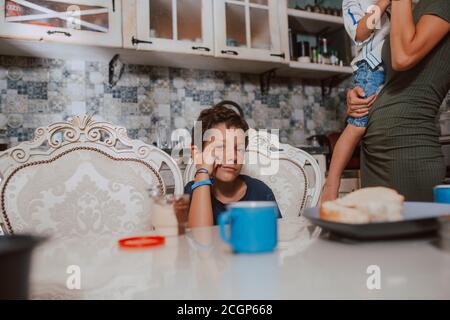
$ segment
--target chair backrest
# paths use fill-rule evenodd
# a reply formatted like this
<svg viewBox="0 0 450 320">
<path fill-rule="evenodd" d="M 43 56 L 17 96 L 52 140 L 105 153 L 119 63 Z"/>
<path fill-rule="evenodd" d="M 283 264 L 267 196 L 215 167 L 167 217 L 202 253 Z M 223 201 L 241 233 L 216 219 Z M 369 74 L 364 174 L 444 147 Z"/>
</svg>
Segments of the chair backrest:
<svg viewBox="0 0 450 320">
<path fill-rule="evenodd" d="M 304 209 L 308 207 L 313 207 L 318 204 L 323 182 L 323 175 L 317 162 L 311 155 L 302 150 L 293 147 L 287 144 L 282 144 L 278 143 L 278 137 L 265 131 L 260 131 L 250 130 L 249 137 L 249 141 L 242 173 L 265 182 L 273 191 L 283 217 L 292 217 L 301 215 Z M 184 179 L 185 183 L 193 180 L 196 169 L 195 165 L 191 162 L 186 167 L 184 174 Z"/>
<path fill-rule="evenodd" d="M 175 161 L 162 150 L 137 140 L 129 139 L 125 128 L 108 123 L 95 121 L 89 116 L 76 117 L 71 121 L 55 123 L 36 130 L 34 139 L 29 142 L 24 142 L 15 147 L 0 153 L 0 170 L 3 176 L 0 186 L 0 197 L 1 221 L 7 234 L 28 232 L 62 237 L 66 235 L 74 236 L 82 236 L 90 234 L 118 234 L 150 230 L 150 202 L 148 188 L 158 188 L 163 195 L 166 191 L 166 184 L 160 172 L 162 166 L 168 167 L 173 174 L 174 188 L 176 193 L 183 193 L 183 184 L 182 175 Z"/>
</svg>

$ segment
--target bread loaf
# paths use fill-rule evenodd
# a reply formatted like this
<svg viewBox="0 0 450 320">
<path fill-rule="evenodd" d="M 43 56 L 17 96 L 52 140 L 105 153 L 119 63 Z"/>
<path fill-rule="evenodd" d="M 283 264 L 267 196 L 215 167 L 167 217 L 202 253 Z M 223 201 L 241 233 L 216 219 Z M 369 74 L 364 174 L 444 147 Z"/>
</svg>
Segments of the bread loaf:
<svg viewBox="0 0 450 320">
<path fill-rule="evenodd" d="M 340 199 L 335 200 L 322 203 L 320 210 L 320 217 L 323 219 L 337 222 L 353 224 L 360 224 L 374 222 L 382 222 L 397 221 L 402 219 L 402 210 L 404 201 L 404 197 L 392 189 L 381 187 L 374 187 L 361 189 L 347 195 Z"/>
</svg>

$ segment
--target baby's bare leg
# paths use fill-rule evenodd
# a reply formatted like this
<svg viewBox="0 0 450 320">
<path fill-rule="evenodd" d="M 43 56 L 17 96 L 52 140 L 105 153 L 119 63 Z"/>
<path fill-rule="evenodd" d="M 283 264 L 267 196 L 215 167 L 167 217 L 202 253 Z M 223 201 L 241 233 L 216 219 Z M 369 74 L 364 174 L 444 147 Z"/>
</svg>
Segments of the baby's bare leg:
<svg viewBox="0 0 450 320">
<path fill-rule="evenodd" d="M 321 196 L 321 202 L 337 199 L 340 185 L 340 178 L 346 166 L 351 158 L 355 148 L 364 135 L 366 128 L 364 127 L 359 127 L 349 124 L 345 129 L 341 136 L 340 136 L 334 149 L 327 178 Z"/>
</svg>

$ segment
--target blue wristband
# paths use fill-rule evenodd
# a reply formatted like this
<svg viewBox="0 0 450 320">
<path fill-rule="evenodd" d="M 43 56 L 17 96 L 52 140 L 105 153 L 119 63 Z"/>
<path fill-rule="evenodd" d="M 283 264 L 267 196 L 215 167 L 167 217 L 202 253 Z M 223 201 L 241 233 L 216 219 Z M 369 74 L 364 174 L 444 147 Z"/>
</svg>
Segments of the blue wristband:
<svg viewBox="0 0 450 320">
<path fill-rule="evenodd" d="M 191 191 L 195 191 L 193 190 L 201 186 L 208 185 L 212 186 L 213 185 L 213 181 L 209 179 L 208 180 L 204 180 L 193 184 L 191 187 Z"/>
</svg>

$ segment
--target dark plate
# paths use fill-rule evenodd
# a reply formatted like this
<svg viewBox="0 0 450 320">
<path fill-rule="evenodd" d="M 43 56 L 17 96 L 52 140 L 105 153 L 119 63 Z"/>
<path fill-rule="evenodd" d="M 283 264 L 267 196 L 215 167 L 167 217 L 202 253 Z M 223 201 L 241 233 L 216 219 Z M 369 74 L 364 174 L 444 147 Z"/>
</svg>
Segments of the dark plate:
<svg viewBox="0 0 450 320">
<path fill-rule="evenodd" d="M 397 238 L 402 238 L 429 234 L 436 231 L 439 225 L 437 219 L 439 216 L 450 215 L 450 205 L 445 204 L 414 202 L 405 202 L 403 210 L 403 220 L 395 222 L 388 222 L 364 224 L 350 224 L 328 221 L 320 218 L 319 208 L 309 208 L 305 210 L 303 215 L 310 220 L 316 225 L 330 232 L 335 236 L 346 239 L 367 240 L 381 240 Z"/>
</svg>

